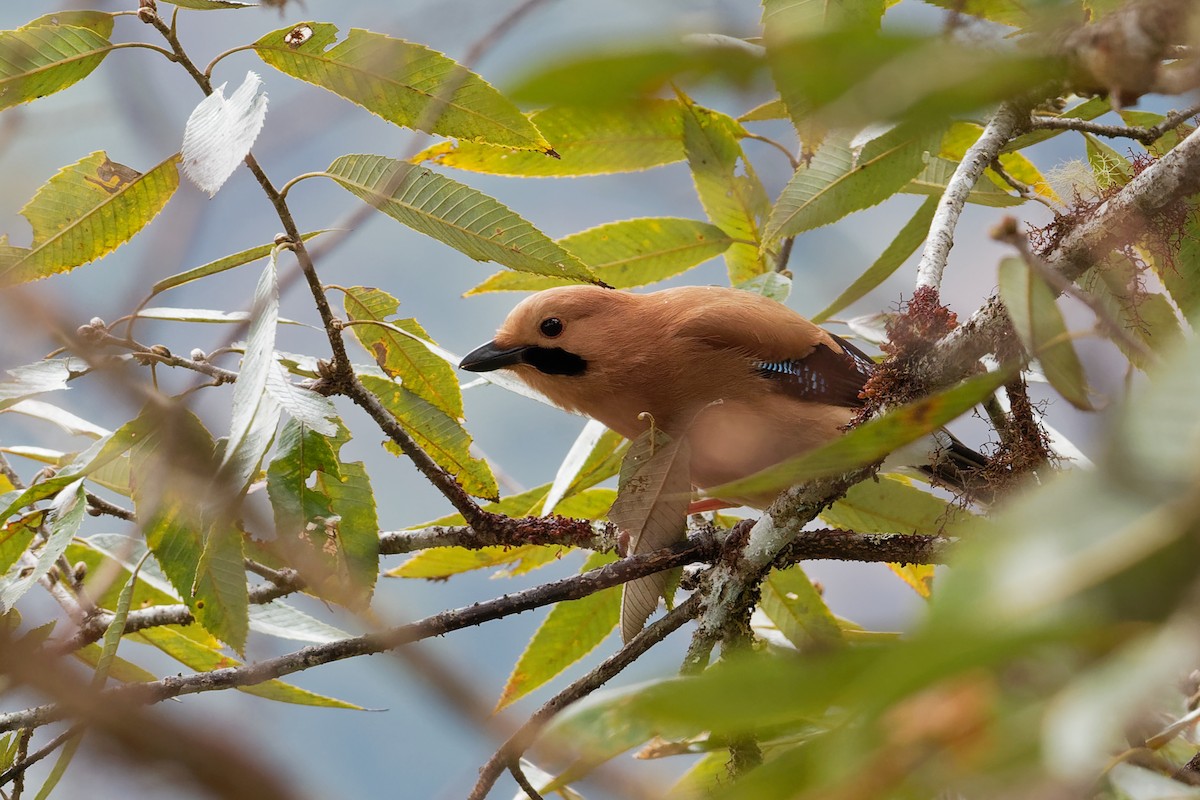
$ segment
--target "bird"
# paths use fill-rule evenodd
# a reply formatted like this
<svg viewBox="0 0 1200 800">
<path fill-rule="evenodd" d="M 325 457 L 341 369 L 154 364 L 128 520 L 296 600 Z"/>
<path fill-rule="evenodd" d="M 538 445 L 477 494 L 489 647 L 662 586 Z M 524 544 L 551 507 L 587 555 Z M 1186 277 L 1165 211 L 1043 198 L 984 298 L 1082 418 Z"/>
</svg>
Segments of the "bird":
<svg viewBox="0 0 1200 800">
<path fill-rule="evenodd" d="M 737 480 L 838 439 L 863 406 L 862 390 L 876 368 L 874 360 L 858 348 L 777 301 L 752 292 L 716 286 L 683 286 L 643 294 L 580 284 L 547 289 L 526 297 L 509 313 L 492 340 L 465 355 L 459 367 L 472 373 L 506 369 L 559 407 L 591 417 L 628 439 L 637 439 L 651 423 L 669 436 L 687 438 L 691 484 L 702 489 Z M 923 464 L 912 465 L 954 488 L 965 489 L 964 473 L 984 467 L 987 459 L 945 431 L 938 431 Z M 766 508 L 779 492 L 727 499 L 735 504 Z M 672 542 L 640 541 L 634 553 L 660 548 Z M 627 629 L 623 607 L 622 633 L 639 630 L 653 608 Z"/>
</svg>

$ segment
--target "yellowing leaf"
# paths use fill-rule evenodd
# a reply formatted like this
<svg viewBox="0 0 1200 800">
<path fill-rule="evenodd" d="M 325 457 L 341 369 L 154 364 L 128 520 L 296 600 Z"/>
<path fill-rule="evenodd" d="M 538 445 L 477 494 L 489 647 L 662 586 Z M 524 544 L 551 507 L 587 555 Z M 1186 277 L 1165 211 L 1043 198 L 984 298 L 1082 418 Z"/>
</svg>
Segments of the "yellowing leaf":
<svg viewBox="0 0 1200 800">
<path fill-rule="evenodd" d="M 326 173 L 349 191 L 405 225 L 445 243 L 478 261 L 494 261 L 515 270 L 591 282 L 597 281 L 583 264 L 510 209 L 479 191 L 421 167 L 379 156 L 349 155 L 335 160 Z"/>
<path fill-rule="evenodd" d="M 418 341 L 379 325 L 359 324 L 349 328 L 365 349 L 373 355 L 380 366 L 390 377 L 399 377 L 404 387 L 456 419 L 461 418 L 463 413 L 461 393 L 453 367 Z M 400 302 L 386 292 L 368 287 L 351 287 L 346 292 L 344 301 L 347 317 L 354 321 L 387 322 L 425 340 L 431 340 L 425 330 L 414 319 L 394 320 Z M 501 273 L 515 275 L 520 273 Z"/>
<path fill-rule="evenodd" d="M 736 241 L 724 254 L 731 283 L 735 285 L 772 270 L 778 256 L 777 250 L 769 245 L 764 252 L 763 228 L 770 206 L 764 187 L 744 154 L 738 141 L 743 128 L 730 117 L 685 101 L 683 112 L 683 129 L 685 150 L 698 196 L 711 221 Z"/>
<path fill-rule="evenodd" d="M 596 277 L 614 288 L 623 289 L 654 283 L 681 273 L 727 250 L 734 240 L 720 228 L 704 222 L 675 218 L 642 218 L 604 224 L 560 239 L 558 243 L 586 263 Z M 524 273 L 504 271 L 493 275 L 466 293 L 470 295 L 493 291 L 535 291 L 556 286 L 569 285 L 571 281 Z"/>
<path fill-rule="evenodd" d="M 487 142 L 508 147 L 550 152 L 551 146 L 527 118 L 512 103 L 478 75 L 424 46 L 362 29 L 352 29 L 344 40 L 336 44 L 338 28 L 330 23 L 306 22 L 266 34 L 253 45 L 262 61 L 289 75 L 329 90 L 395 124 L 450 137 Z"/>
<path fill-rule="evenodd" d="M 1035 193 L 1056 202 L 1061 202 L 1059 197 L 1034 164 L 1020 152 L 1001 153 L 999 160 L 1004 170 L 1008 175 L 1032 188 Z M 978 124 L 959 121 L 951 124 L 942 140 L 940 156 L 956 163 L 964 158 L 967 150 L 982 134 L 983 128 Z M 990 168 L 983 174 L 1002 191 L 1007 192 L 1010 188 L 1000 175 Z"/>
<path fill-rule="evenodd" d="M 759 607 L 789 641 L 799 650 L 808 651 L 823 649 L 841 644 L 843 640 L 841 628 L 819 593 L 799 564 L 785 569 L 772 569 L 762 583 Z"/>
<path fill-rule="evenodd" d="M 441 166 L 481 173 L 530 177 L 598 175 L 642 170 L 682 160 L 684 156 L 678 101 L 646 100 L 614 108 L 598 106 L 558 106 L 535 112 L 529 118 L 553 145 L 560 158 L 548 158 L 541 154 L 470 141 L 448 142 L 431 146 L 412 159 L 413 163 L 432 162 Z"/>
<path fill-rule="evenodd" d="M 941 196 L 957 166 L 956 162 L 938 157 L 931 157 L 922 171 L 899 191 L 906 193 Z M 967 202 L 990 207 L 1008 207 L 1022 204 L 1025 200 L 1014 196 L 1003 190 L 989 180 L 988 182 L 977 182 L 968 195 Z"/>
<path fill-rule="evenodd" d="M 1049 381 L 1061 395 L 1078 408 L 1090 410 L 1092 406 L 1089 399 L 1083 367 L 1074 348 L 1053 291 L 1043 278 L 1022 261 L 1010 258 L 1001 261 L 998 280 L 1001 298 L 1007 309 L 1015 330 L 1031 357 L 1037 359 Z"/>
<path fill-rule="evenodd" d="M 498 498 L 498 489 L 493 475 L 486 462 L 469 454 L 471 438 L 458 421 L 395 382 L 363 374 L 360 378 L 367 389 L 377 396 L 390 413 L 399 421 L 421 447 L 441 466 L 457 479 L 466 491 L 476 496 L 492 499 Z M 389 442 L 389 450 L 399 455 L 398 449 Z"/>
<path fill-rule="evenodd" d="M 67 271 L 106 255 L 133 237 L 161 211 L 178 186 L 177 156 L 172 156 L 144 175 L 110 160 L 104 152 L 98 151 L 72 165 L 63 168 L 42 187 L 21 211 L 34 229 L 31 249 L 13 248 L 0 236 L 0 284 L 23 283 Z"/>
<path fill-rule="evenodd" d="M 93 11 L 75 11 L 46 15 L 16 30 L 0 31 L 0 109 L 8 108 L 60 91 L 85 78 L 101 63 L 113 46 L 108 39 L 113 27 L 112 15 Z"/>
<path fill-rule="evenodd" d="M 557 603 L 552 607 L 525 649 L 509 677 L 497 705 L 499 711 L 549 681 L 597 647 L 609 634 L 619 621 L 621 601 L 619 588 L 611 587 L 576 600 Z M 588 558 L 580 572 L 586 572 L 617 560 L 615 555 L 596 553 Z"/>
</svg>

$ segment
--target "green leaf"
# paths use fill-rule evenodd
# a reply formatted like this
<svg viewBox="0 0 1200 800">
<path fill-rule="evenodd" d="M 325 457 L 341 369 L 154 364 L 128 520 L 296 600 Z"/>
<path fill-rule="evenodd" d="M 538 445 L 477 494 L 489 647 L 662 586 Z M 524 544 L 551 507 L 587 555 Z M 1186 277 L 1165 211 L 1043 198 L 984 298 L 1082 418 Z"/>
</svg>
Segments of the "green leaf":
<svg viewBox="0 0 1200 800">
<path fill-rule="evenodd" d="M 560 239 L 558 243 L 588 264 L 596 278 L 617 289 L 631 288 L 657 282 L 679 274 L 726 251 L 734 240 L 722 230 L 708 223 L 680 218 L 656 217 L 626 220 L 598 226 Z M 470 295 L 493 291 L 535 291 L 556 286 L 569 285 L 570 281 L 523 273 L 503 271 L 493 275 L 466 293 Z"/>
<path fill-rule="evenodd" d="M 1037 359 L 1049 381 L 1060 394 L 1079 409 L 1091 410 L 1084 372 L 1057 304 L 1055 293 L 1041 276 L 1019 259 L 1009 258 L 1000 262 L 998 278 L 1000 296 L 1007 309 L 1015 330 L 1031 357 Z"/>
<path fill-rule="evenodd" d="M 747 48 L 710 46 L 676 39 L 672 41 L 594 50 L 565 58 L 559 57 L 533 68 L 514 83 L 508 94 L 518 102 L 541 107 L 578 106 L 593 108 L 608 105 L 627 106 L 631 101 L 650 98 L 668 86 L 688 86 L 698 82 L 720 82 L 744 87 L 764 70 L 761 56 Z"/>
<path fill-rule="evenodd" d="M 147 629 L 131 634 L 128 638 L 155 646 L 196 672 L 210 672 L 219 669 L 240 666 L 242 662 L 226 655 L 214 647 L 208 647 L 183 635 L 173 626 Z M 362 710 L 359 706 L 310 692 L 278 680 L 270 680 L 255 685 L 234 687 L 240 691 L 274 701 L 322 707 Z"/>
<path fill-rule="evenodd" d="M 847 491 L 844 497 L 822 512 L 821 519 L 832 526 L 864 533 L 891 533 L 952 536 L 961 534 L 966 525 L 977 523 L 978 518 L 960 506 L 915 487 L 909 481 L 881 475 L 877 480 L 860 482 Z"/>
<path fill-rule="evenodd" d="M 788 460 L 748 477 L 708 489 L 709 496 L 747 496 L 779 491 L 806 480 L 842 474 L 848 471 L 880 460 L 893 451 L 948 423 L 983 400 L 1011 378 L 1005 369 L 970 378 L 942 392 L 905 405 L 854 429 L 841 438 L 816 450 Z"/>
<path fill-rule="evenodd" d="M 113 46 L 108 39 L 113 27 L 112 14 L 80 11 L 46 15 L 21 28 L 0 32 L 0 109 L 10 108 L 63 90 L 86 77 L 102 62 Z"/>
<path fill-rule="evenodd" d="M 936 148 L 941 132 L 932 133 L 902 126 L 870 141 L 856 155 L 848 137 L 843 134 L 835 134 L 826 138 L 809 165 L 798 170 L 783 191 L 772 212 L 764 234 L 768 241 L 796 234 L 834 222 L 851 213 L 877 204 L 899 191 L 923 169 L 925 154 Z"/>
<path fill-rule="evenodd" d="M 269 244 L 248 249 L 168 277 L 155 283 L 151 292 L 153 296 L 170 289 L 262 259 L 270 255 L 275 245 Z M 306 242 L 326 232 L 326 229 L 301 234 L 301 240 Z"/>
<path fill-rule="evenodd" d="M 268 33 L 253 44 L 257 54 L 268 64 L 285 73 L 328 90 L 393 123 L 444 136 L 516 148 L 552 152 L 551 146 L 521 111 L 482 78 L 447 57 L 424 46 L 361 29 L 351 29 L 346 39 L 336 44 L 338 28 L 330 23 L 307 22 Z"/>
<path fill-rule="evenodd" d="M 0 575 L 5 574 L 15 564 L 32 542 L 44 517 L 43 512 L 38 512 L 32 516 L 12 521 L 0 529 Z"/>
<path fill-rule="evenodd" d="M 241 531 L 232 526 L 213 526 L 208 531 L 196 569 L 192 607 L 200 624 L 239 653 L 244 651 L 249 628 L 248 609 L 248 588 L 245 570 Z"/>
<path fill-rule="evenodd" d="M 921 172 L 899 191 L 911 194 L 932 195 L 939 198 L 943 193 L 958 164 L 952 161 L 938 157 L 932 157 Z M 1013 196 L 989 181 L 981 182 L 976 183 L 968 195 L 967 202 L 990 207 L 1008 207 L 1020 205 L 1024 202 L 1023 198 Z"/>
<path fill-rule="evenodd" d="M 1055 191 L 1034 164 L 1023 155 L 1023 153 L 1000 153 L 999 160 L 1006 173 L 1013 178 L 1029 186 L 1036 194 L 1056 202 L 1061 202 Z M 960 162 L 965 156 L 967 151 L 982 135 L 983 127 L 975 123 L 958 121 L 951 124 L 941 143 L 940 156 L 954 162 Z M 997 172 L 989 167 L 984 174 L 1000 191 L 1009 191 L 1011 187 Z"/>
<path fill-rule="evenodd" d="M 735 285 L 734 288 L 759 294 L 784 304 L 790 295 L 792 288 L 792 279 L 786 275 L 776 272 L 769 272 L 754 277 L 744 282 Z"/>
<path fill-rule="evenodd" d="M 345 568 L 354 591 L 361 599 L 364 606 L 368 603 L 378 575 L 379 547 L 379 528 L 374 491 L 363 462 L 341 460 L 340 449 L 350 437 L 344 426 L 335 440 L 339 452 L 338 475 L 336 479 L 326 471 L 317 475 L 317 483 L 330 499 L 331 509 L 338 521 L 332 532 L 340 553 L 345 560 Z"/>
<path fill-rule="evenodd" d="M 33 568 L 23 571 L 17 568 L 0 577 L 0 614 L 7 614 L 17 601 L 39 580 L 48 574 L 55 561 L 63 554 L 78 530 L 87 506 L 82 478 L 64 487 L 56 497 L 49 519 L 49 536 L 38 553 Z"/>
<path fill-rule="evenodd" d="M 99 151 L 61 170 L 42 187 L 20 212 L 32 225 L 33 237 L 31 249 L 8 247 L 0 256 L 0 284 L 24 283 L 70 270 L 106 255 L 133 237 L 161 211 L 178 186 L 177 154 L 144 174 L 110 160 L 104 152 Z M 7 240 L 0 236 L 0 244 L 7 245 Z"/>
<path fill-rule="evenodd" d="M 924 0 L 930 4 L 958 14 L 965 14 L 1011 27 L 1024 28 L 1033 20 L 1028 5 L 1018 0 Z"/>
<path fill-rule="evenodd" d="M 763 225 L 771 206 L 763 186 L 743 152 L 738 140 L 744 132 L 739 123 L 727 116 L 695 105 L 684 98 L 683 127 L 685 151 L 698 196 L 710 220 L 732 238 L 741 241 L 731 245 L 724 255 L 731 284 L 737 284 L 773 270 L 778 258 L 778 250 L 768 245 L 764 250 Z"/>
<path fill-rule="evenodd" d="M 469 450 L 472 439 L 459 422 L 434 406 L 395 382 L 368 375 L 359 375 L 363 385 L 376 396 L 420 446 L 441 466 L 453 475 L 469 494 L 494 500 L 499 494 L 495 479 L 486 462 L 471 455 Z M 398 450 L 389 446 L 391 452 L 399 454 Z"/>
<path fill-rule="evenodd" d="M 557 603 L 551 609 L 528 644 L 509 677 L 497 705 L 497 712 L 551 680 L 597 647 L 617 625 L 620 616 L 621 592 L 618 587 L 611 587 L 578 600 Z M 594 553 L 586 561 L 580 572 L 587 572 L 617 560 L 615 554 Z"/>
<path fill-rule="evenodd" d="M 1150 260 L 1156 275 L 1166 288 L 1171 298 L 1187 318 L 1196 319 L 1200 309 L 1200 201 L 1193 199 L 1186 202 L 1188 213 L 1177 252 L 1170 256 L 1166 254 L 1157 254 Z"/>
<path fill-rule="evenodd" d="M 811 319 L 816 323 L 821 323 L 844 309 L 877 287 L 895 272 L 916 250 L 926 239 L 938 202 L 936 198 L 930 198 L 925 201 L 874 263 L 831 303 Z"/>
<path fill-rule="evenodd" d="M 560 158 L 546 158 L 543 154 L 521 151 L 473 141 L 446 142 L 430 146 L 411 160 L 417 164 L 428 161 L 441 166 L 487 174 L 530 177 L 598 175 L 637 171 L 679 161 L 684 158 L 678 101 L 648 99 L 615 108 L 599 106 L 560 106 L 534 112 L 529 118 L 553 145 Z"/>
<path fill-rule="evenodd" d="M 1107 99 L 1102 97 L 1095 97 L 1082 102 L 1073 108 L 1056 116 L 1067 119 L 1092 120 L 1112 110 L 1111 105 Z M 1002 148 L 1002 152 L 1014 152 L 1057 136 L 1067 131 L 1057 129 L 1042 129 L 1023 134 L 1007 142 Z"/>
<path fill-rule="evenodd" d="M 758 606 L 780 631 L 798 650 L 805 651 L 825 649 L 842 644 L 843 640 L 841 628 L 819 593 L 799 564 L 786 569 L 772 569 L 762 583 Z"/>
<path fill-rule="evenodd" d="M 1107 260 L 1088 271 L 1079 280 L 1080 287 L 1093 296 L 1120 325 L 1126 331 L 1152 351 L 1161 353 L 1182 338 L 1182 331 L 1176 312 L 1164 294 L 1148 291 L 1139 283 L 1139 270 L 1127 253 L 1115 251 L 1110 253 Z M 1150 366 L 1140 351 L 1126 346 L 1122 339 L 1115 337 L 1114 342 L 1131 362 L 1143 370 Z M 1191 263 L 1181 259 L 1174 271 L 1176 280 L 1185 273 Z"/>
<path fill-rule="evenodd" d="M 779 119 L 784 119 L 788 117 L 788 111 L 782 99 L 776 99 L 762 104 L 736 118 L 738 122 L 744 122 L 763 121 Z"/>
<path fill-rule="evenodd" d="M 349 154 L 334 161 L 327 174 L 349 191 L 405 225 L 451 246 L 477 261 L 494 261 L 515 270 L 591 282 L 597 281 L 583 264 L 506 206 L 476 190 L 424 168 L 378 156 Z"/>
<path fill-rule="evenodd" d="M 453 367 L 418 341 L 379 325 L 357 324 L 349 329 L 390 378 L 399 378 L 404 387 L 455 419 L 463 416 L 462 396 Z M 347 318 L 353 321 L 387 322 L 425 340 L 431 340 L 425 330 L 414 319 L 394 320 L 400 301 L 378 289 L 359 286 L 346 289 L 344 302 Z"/>
</svg>

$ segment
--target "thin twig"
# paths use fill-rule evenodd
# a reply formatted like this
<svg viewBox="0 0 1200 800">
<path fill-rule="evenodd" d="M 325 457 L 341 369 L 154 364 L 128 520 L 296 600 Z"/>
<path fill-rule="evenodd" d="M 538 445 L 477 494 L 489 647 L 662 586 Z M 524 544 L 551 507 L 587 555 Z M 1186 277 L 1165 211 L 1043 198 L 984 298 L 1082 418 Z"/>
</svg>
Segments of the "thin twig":
<svg viewBox="0 0 1200 800">
<path fill-rule="evenodd" d="M 114 504 L 98 496 L 91 492 L 86 492 L 86 498 L 89 507 L 88 512 L 94 515 L 106 515 L 115 517 L 130 522 L 136 521 L 136 516 L 133 511 Z"/>
<path fill-rule="evenodd" d="M 26 770 L 52 753 L 85 728 L 82 724 L 76 724 L 55 738 L 46 745 L 31 755 L 25 756 L 19 754 L 13 765 L 7 770 L 0 774 L 0 787 L 11 781 L 20 782 Z M 17 787 L 20 783 L 14 783 L 14 798 L 19 797 L 20 791 Z M 23 737 L 32 736 L 32 728 L 22 732 Z"/>
<path fill-rule="evenodd" d="M 791 166 L 793 171 L 800 169 L 801 164 L 800 160 L 793 155 L 790 150 L 780 143 L 768 137 L 747 131 L 743 134 L 747 138 L 762 142 L 771 146 L 783 153 L 788 160 Z"/>
<path fill-rule="evenodd" d="M 694 617 L 701 607 L 699 594 L 694 594 L 675 609 L 640 632 L 623 647 L 590 672 L 567 687 L 541 706 L 516 733 L 506 741 L 480 770 L 480 777 L 467 800 L 484 800 L 505 768 L 529 748 L 549 720 L 573 703 L 590 694 L 619 673 L 653 646 Z"/>
<path fill-rule="evenodd" d="M 1200 103 L 1184 111 L 1172 112 L 1156 125 L 1150 126 L 1131 126 L 1099 123 L 1089 120 L 1077 119 L 1069 117 L 1031 117 L 1029 128 L 1036 130 L 1061 130 L 1083 132 L 1111 138 L 1128 138 L 1138 141 L 1144 145 L 1151 145 L 1166 134 L 1200 113 Z"/>
<path fill-rule="evenodd" d="M 524 772 L 520 763 L 519 757 L 515 757 L 508 762 L 507 768 L 514 780 L 525 794 L 529 800 L 544 800 L 544 798 L 530 782 Z"/>
<path fill-rule="evenodd" d="M 1033 187 L 1013 177 L 1003 166 L 998 156 L 990 165 L 991 169 L 1024 198 L 1041 203 L 1057 214 L 1059 209 L 1054 202 L 1040 193 Z"/>
</svg>

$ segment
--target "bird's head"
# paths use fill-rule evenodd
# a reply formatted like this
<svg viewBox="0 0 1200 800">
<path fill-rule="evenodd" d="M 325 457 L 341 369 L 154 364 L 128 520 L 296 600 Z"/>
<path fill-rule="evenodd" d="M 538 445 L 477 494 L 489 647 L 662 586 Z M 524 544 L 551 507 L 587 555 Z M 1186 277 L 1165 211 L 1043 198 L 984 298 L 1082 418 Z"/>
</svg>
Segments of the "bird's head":
<svg viewBox="0 0 1200 800">
<path fill-rule="evenodd" d="M 588 372 L 590 364 L 603 349 L 605 333 L 614 321 L 614 312 L 629 304 L 632 295 L 593 286 L 569 286 L 546 290 L 530 296 L 515 307 L 498 330 L 494 339 L 469 353 L 461 360 L 460 367 L 468 371 L 483 372 L 512 367 L 524 378 L 535 377 L 533 371 L 548 376 L 582 377 Z"/>
</svg>

